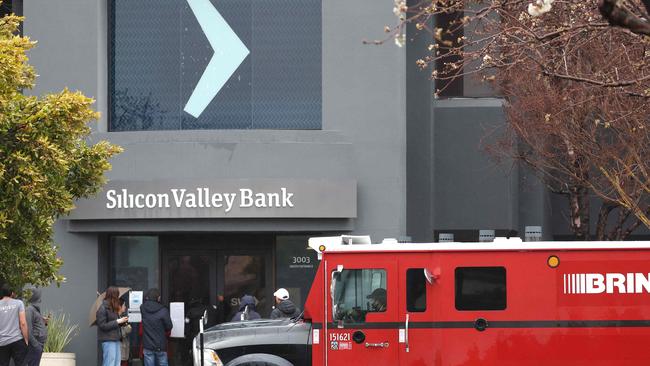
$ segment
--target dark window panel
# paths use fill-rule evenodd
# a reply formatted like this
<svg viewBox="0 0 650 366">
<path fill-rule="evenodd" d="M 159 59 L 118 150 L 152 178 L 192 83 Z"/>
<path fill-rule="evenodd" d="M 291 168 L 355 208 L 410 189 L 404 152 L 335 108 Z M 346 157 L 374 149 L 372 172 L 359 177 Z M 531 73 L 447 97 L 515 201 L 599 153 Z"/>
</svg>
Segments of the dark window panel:
<svg viewBox="0 0 650 366">
<path fill-rule="evenodd" d="M 427 293 L 426 279 L 424 275 L 424 268 L 412 268 L 407 270 L 406 275 L 406 296 L 407 312 L 422 312 L 426 311 L 427 302 L 426 301 L 426 291 Z"/>
<path fill-rule="evenodd" d="M 111 104 L 110 131 L 156 130 L 241 129 L 320 129 L 322 120 L 321 69 L 321 0 L 273 0 L 258 2 L 250 0 L 225 0 L 212 3 L 237 35 L 251 52 L 245 59 L 202 113 L 196 118 L 183 111 L 184 107 L 212 57 L 213 51 L 188 3 L 176 0 L 112 0 L 110 4 L 110 92 Z"/>
<path fill-rule="evenodd" d="M 457 310 L 469 311 L 474 310 L 503 310 L 507 308 L 506 293 L 506 271 L 504 267 L 458 267 L 455 271 L 455 306 Z"/>
</svg>

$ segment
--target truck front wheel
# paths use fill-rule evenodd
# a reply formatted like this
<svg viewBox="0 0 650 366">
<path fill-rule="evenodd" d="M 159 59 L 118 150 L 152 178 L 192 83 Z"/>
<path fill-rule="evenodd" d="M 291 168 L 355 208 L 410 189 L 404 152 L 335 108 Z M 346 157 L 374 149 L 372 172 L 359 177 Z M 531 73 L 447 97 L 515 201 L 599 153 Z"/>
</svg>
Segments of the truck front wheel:
<svg viewBox="0 0 650 366">
<path fill-rule="evenodd" d="M 274 355 L 266 354 L 249 354 L 237 358 L 227 363 L 225 366 L 293 366 L 293 364 L 286 360 L 280 357 Z"/>
</svg>

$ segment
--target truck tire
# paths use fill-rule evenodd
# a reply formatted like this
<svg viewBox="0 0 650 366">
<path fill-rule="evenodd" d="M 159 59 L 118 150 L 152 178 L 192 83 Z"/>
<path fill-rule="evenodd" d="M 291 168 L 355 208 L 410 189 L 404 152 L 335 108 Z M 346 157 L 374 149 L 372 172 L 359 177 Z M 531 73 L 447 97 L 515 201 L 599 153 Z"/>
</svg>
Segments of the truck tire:
<svg viewBox="0 0 650 366">
<path fill-rule="evenodd" d="M 280 357 L 274 355 L 266 354 L 251 354 L 247 355 L 241 356 L 227 363 L 225 366 L 293 366 L 293 364 L 286 360 Z"/>
</svg>

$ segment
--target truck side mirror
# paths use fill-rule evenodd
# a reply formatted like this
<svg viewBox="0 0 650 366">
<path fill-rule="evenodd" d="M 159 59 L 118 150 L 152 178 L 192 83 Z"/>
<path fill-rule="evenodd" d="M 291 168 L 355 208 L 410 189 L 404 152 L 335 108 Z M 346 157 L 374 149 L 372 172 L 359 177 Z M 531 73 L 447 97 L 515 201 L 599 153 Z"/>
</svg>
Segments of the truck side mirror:
<svg viewBox="0 0 650 366">
<path fill-rule="evenodd" d="M 429 284 L 433 285 L 435 281 L 437 281 L 440 277 L 440 268 L 436 268 L 432 273 L 428 268 L 424 268 L 424 275 L 426 279 Z"/>
</svg>

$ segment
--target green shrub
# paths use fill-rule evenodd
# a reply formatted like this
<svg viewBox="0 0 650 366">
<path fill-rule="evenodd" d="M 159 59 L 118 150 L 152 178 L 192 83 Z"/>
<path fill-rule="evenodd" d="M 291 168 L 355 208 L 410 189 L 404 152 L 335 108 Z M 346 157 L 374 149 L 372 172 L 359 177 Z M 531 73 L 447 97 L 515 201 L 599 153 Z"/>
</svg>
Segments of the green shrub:
<svg viewBox="0 0 650 366">
<path fill-rule="evenodd" d="M 48 323 L 48 337 L 44 347 L 44 352 L 49 352 L 58 353 L 63 351 L 64 349 L 70 342 L 74 336 L 78 335 L 78 324 L 71 324 L 65 313 L 58 313 L 51 316 Z"/>
</svg>

